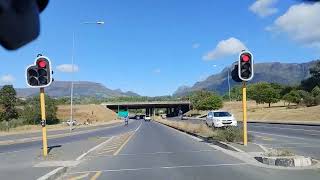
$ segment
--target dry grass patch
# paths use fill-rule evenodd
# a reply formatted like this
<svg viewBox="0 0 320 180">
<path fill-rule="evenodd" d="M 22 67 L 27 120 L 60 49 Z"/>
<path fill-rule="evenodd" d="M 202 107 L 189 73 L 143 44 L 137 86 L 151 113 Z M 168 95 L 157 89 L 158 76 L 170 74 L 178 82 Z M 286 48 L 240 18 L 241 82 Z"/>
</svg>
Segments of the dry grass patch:
<svg viewBox="0 0 320 180">
<path fill-rule="evenodd" d="M 73 110 L 74 115 L 74 119 L 81 123 L 88 121 L 91 122 L 104 122 L 108 121 L 115 120 L 117 117 L 116 113 L 111 110 L 106 108 L 106 107 L 99 105 L 95 105 L 91 104 L 93 105 L 74 105 Z M 59 105 L 58 108 L 57 115 L 58 119 L 62 120 L 62 121 L 70 119 L 70 105 Z"/>
<path fill-rule="evenodd" d="M 277 104 L 272 104 L 271 109 L 270 107 L 269 109 L 267 104 L 257 104 L 253 101 L 248 101 L 248 119 L 250 120 L 263 121 L 269 121 L 267 120 L 276 121 L 304 121 L 319 122 L 320 124 L 320 106 L 307 107 L 289 108 L 285 106 L 283 102 L 275 103 Z M 229 111 L 233 113 L 235 116 L 237 120 L 241 121 L 242 119 L 242 102 L 225 102 L 224 105 L 223 110 Z"/>
</svg>

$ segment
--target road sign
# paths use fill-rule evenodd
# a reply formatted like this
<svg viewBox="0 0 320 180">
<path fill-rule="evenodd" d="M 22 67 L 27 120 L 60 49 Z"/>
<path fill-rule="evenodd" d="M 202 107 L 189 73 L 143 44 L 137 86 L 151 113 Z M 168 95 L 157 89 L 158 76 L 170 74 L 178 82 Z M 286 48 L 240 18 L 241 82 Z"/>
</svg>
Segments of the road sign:
<svg viewBox="0 0 320 180">
<path fill-rule="evenodd" d="M 129 116 L 129 112 L 126 110 L 121 110 L 119 111 L 118 112 L 118 117 L 123 117 L 121 118 L 128 117 Z"/>
</svg>

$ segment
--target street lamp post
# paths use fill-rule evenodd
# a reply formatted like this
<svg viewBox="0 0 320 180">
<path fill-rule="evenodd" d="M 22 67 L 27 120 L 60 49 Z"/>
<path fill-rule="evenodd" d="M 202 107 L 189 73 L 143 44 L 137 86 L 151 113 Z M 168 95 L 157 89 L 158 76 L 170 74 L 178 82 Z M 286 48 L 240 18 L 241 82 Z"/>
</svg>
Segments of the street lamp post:
<svg viewBox="0 0 320 180">
<path fill-rule="evenodd" d="M 73 100 L 74 84 L 74 67 L 75 51 L 75 30 L 73 31 L 72 46 L 72 56 L 71 60 L 72 68 L 71 79 L 71 83 L 70 100 L 70 132 L 72 131 L 73 121 Z M 103 25 L 104 23 L 104 21 L 97 21 L 95 22 L 83 22 L 79 24 L 81 25 L 86 24 L 90 24 Z"/>
</svg>

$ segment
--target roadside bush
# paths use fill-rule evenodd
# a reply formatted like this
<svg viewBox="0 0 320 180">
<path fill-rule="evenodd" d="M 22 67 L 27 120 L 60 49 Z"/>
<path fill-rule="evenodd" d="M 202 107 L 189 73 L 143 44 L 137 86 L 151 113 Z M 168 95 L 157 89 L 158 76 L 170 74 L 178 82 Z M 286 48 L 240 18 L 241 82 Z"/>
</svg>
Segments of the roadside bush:
<svg viewBox="0 0 320 180">
<path fill-rule="evenodd" d="M 312 94 L 308 92 L 303 90 L 299 90 L 298 92 L 301 98 L 301 102 L 306 106 L 308 107 L 316 105 L 315 104 L 315 98 L 311 95 Z"/>
<path fill-rule="evenodd" d="M 242 141 L 242 132 L 239 128 L 235 127 L 228 127 L 223 129 L 219 129 L 215 130 L 217 131 L 217 136 L 215 138 L 218 140 L 226 142 L 238 142 Z"/>
<path fill-rule="evenodd" d="M 315 97 L 314 100 L 316 105 L 320 105 L 320 95 L 319 95 Z"/>
<path fill-rule="evenodd" d="M 241 128 L 235 127 L 225 127 L 227 128 L 215 129 L 214 132 L 216 132 L 212 134 L 211 138 L 221 141 L 226 142 L 243 142 L 243 130 Z M 251 142 L 253 140 L 253 136 L 250 134 L 248 134 L 248 142 Z"/>
<path fill-rule="evenodd" d="M 40 124 L 41 119 L 40 106 L 39 97 L 37 96 L 27 101 L 29 102 L 25 105 L 21 114 L 21 117 L 26 120 L 26 124 Z M 48 125 L 52 124 L 56 124 L 60 122 L 59 121 L 56 116 L 57 108 L 55 100 L 49 97 L 50 96 L 45 96 L 46 110 L 46 121 Z"/>
<path fill-rule="evenodd" d="M 9 131 L 9 129 L 18 127 L 19 126 L 25 125 L 25 123 L 26 123 L 24 119 L 19 118 L 17 119 L 13 119 L 9 121 L 4 121 L 0 122 L 0 131 Z"/>
</svg>

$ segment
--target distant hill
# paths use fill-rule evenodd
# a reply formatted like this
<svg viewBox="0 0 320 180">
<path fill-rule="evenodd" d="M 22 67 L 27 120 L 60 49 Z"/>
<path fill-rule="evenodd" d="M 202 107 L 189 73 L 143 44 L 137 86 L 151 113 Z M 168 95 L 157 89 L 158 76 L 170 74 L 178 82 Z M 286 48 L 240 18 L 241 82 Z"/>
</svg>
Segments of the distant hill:
<svg viewBox="0 0 320 180">
<path fill-rule="evenodd" d="M 253 79 L 251 82 L 252 83 L 265 81 L 263 82 L 271 82 L 278 83 L 286 85 L 290 85 L 299 84 L 301 81 L 309 76 L 309 68 L 314 65 L 318 61 L 312 61 L 305 63 L 281 63 L 277 62 L 265 63 L 259 63 L 255 64 L 254 68 L 255 70 L 255 74 Z M 187 94 L 190 92 L 198 90 L 206 90 L 215 91 L 221 94 L 223 94 L 228 91 L 228 68 L 226 68 L 219 73 L 209 76 L 206 80 L 197 82 L 191 87 L 184 86 L 180 87 L 174 92 L 173 96 L 182 96 Z M 238 84 L 232 80 L 230 75 L 230 82 L 231 86 Z"/>
<path fill-rule="evenodd" d="M 115 90 L 112 90 L 99 83 L 84 81 L 75 81 L 74 84 L 74 95 L 75 97 L 94 96 L 100 98 L 109 97 L 130 96 L 140 96 L 132 91 L 124 92 L 119 89 Z M 69 81 L 54 81 L 51 86 L 50 86 L 45 90 L 48 95 L 52 97 L 63 97 L 70 96 L 70 92 L 71 82 Z M 18 98 L 19 97 L 24 97 L 24 98 L 36 95 L 39 93 L 39 89 L 27 88 L 16 88 Z"/>
</svg>

